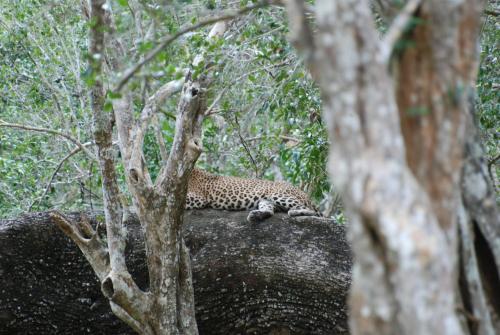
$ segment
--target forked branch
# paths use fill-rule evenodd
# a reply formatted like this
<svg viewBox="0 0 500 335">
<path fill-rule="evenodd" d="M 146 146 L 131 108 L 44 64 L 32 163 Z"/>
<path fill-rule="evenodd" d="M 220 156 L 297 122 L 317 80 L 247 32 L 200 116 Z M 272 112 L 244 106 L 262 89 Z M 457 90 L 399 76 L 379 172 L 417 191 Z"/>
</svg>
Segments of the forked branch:
<svg viewBox="0 0 500 335">
<path fill-rule="evenodd" d="M 109 256 L 105 246 L 105 242 L 100 237 L 100 227 L 99 223 L 96 230 L 93 229 L 87 217 L 82 213 L 78 222 L 74 222 L 58 211 L 53 211 L 49 213 L 52 219 L 62 231 L 76 243 L 94 270 L 101 282 L 110 271 Z"/>
</svg>

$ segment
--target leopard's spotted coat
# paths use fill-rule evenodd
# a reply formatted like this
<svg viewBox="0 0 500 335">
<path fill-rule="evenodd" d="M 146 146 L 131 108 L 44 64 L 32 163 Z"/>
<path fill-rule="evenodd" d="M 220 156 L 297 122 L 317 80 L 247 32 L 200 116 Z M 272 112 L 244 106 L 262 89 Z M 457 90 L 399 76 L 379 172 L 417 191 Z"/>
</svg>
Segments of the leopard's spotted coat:
<svg viewBox="0 0 500 335">
<path fill-rule="evenodd" d="M 320 216 L 320 214 L 306 194 L 302 191 L 288 183 L 284 182 L 276 182 L 265 180 L 214 175 L 199 169 L 194 169 L 189 180 L 186 204 L 186 209 L 205 208 L 210 208 L 232 210 L 251 210 L 247 218 L 248 221 L 253 222 L 263 220 L 273 215 L 275 211 L 285 211 L 291 216 Z"/>
</svg>

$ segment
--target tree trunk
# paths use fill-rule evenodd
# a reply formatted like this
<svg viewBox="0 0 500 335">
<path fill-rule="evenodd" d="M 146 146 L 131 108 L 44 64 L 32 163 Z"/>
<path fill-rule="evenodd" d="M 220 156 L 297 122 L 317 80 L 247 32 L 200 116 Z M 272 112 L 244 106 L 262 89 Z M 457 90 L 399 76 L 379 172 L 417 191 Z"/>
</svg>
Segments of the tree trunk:
<svg viewBox="0 0 500 335">
<path fill-rule="evenodd" d="M 329 220 L 316 218 L 291 218 L 281 213 L 261 223 L 253 224 L 246 222 L 246 212 L 225 212 L 214 210 L 189 211 L 185 216 L 184 235 L 192 257 L 197 323 L 201 334 L 347 334 L 346 298 L 350 282 L 351 255 L 345 236 L 345 228 Z M 62 234 L 46 213 L 35 213 L 12 220 L 0 220 L 0 334 L 78 334 L 82 333 L 103 334 L 129 334 L 133 332 L 112 314 L 107 300 L 100 291 L 100 284 L 88 263 L 73 242 Z M 135 217 L 128 219 L 127 266 L 133 278 L 142 290 L 147 289 L 148 281 L 144 244 L 140 225 Z M 80 216 L 73 214 L 70 219 L 78 221 Z"/>
<path fill-rule="evenodd" d="M 201 128 L 206 109 L 206 74 L 194 77 L 189 70 L 184 81 L 175 80 L 160 87 L 146 102 L 137 119 L 134 115 L 133 94 L 123 86 L 146 61 L 140 62 L 127 71 L 114 89 L 105 88 L 103 65 L 106 57 L 114 72 L 122 72 L 119 65 L 125 51 L 120 40 L 113 32 L 114 20 L 104 0 L 92 0 L 82 6 L 90 5 L 89 63 L 92 81 L 91 90 L 94 138 L 97 148 L 102 185 L 106 232 L 105 240 L 86 220 L 74 222 L 58 212 L 52 212 L 52 217 L 62 230 L 76 242 L 98 276 L 103 294 L 108 298 L 111 308 L 116 315 L 139 333 L 152 335 L 167 334 L 198 335 L 195 317 L 194 296 L 189 255 L 182 235 L 183 215 L 189 175 L 201 151 Z M 113 144 L 113 129 L 116 125 L 119 145 L 126 183 L 144 235 L 149 286 L 147 291 L 141 290 L 128 271 L 124 253 L 126 241 L 127 199 L 121 192 L 118 184 Z M 148 170 L 143 151 L 144 140 L 150 123 L 164 100 L 182 86 L 182 90 L 178 105 L 174 138 L 170 152 L 154 181 Z M 209 34 L 209 43 L 224 33 L 223 24 L 216 25 L 215 32 Z M 105 107 L 106 100 L 111 100 L 113 113 L 108 113 Z M 158 52 L 167 45 L 161 44 L 154 49 Z M 160 147 L 165 145 L 160 138 Z"/>
<path fill-rule="evenodd" d="M 491 335 L 500 333 L 500 214 L 495 202 L 495 193 L 488 173 L 483 150 L 474 119 L 474 108 L 471 106 L 466 130 L 467 136 L 461 180 L 462 200 L 463 207 L 458 214 L 460 238 L 460 278 L 459 276 L 461 308 L 466 316 L 467 326 L 471 334 Z"/>
<path fill-rule="evenodd" d="M 324 111 L 331 141 L 329 169 L 335 185 L 339 187 L 351 225 L 350 234 L 356 261 L 353 270 L 353 285 L 351 291 L 351 328 L 355 334 L 450 334 L 476 333 L 478 323 L 487 321 L 480 334 L 497 331 L 497 311 L 498 281 L 498 216 L 492 198 L 487 183 L 480 171 L 463 174 L 462 184 L 480 182 L 462 195 L 467 211 L 481 203 L 481 224 L 470 225 L 461 203 L 461 173 L 464 162 L 464 145 L 474 143 L 468 130 L 468 90 L 476 78 L 478 34 L 483 1 L 408 1 L 402 10 L 393 11 L 383 6 L 387 15 L 396 15 L 382 41 L 376 31 L 368 1 L 339 1 L 317 0 L 316 5 L 317 33 L 313 35 L 305 15 L 303 1 L 288 1 L 292 39 L 303 54 L 322 91 Z M 459 295 L 459 246 L 462 253 L 462 296 Z M 470 171 L 480 158 L 468 154 Z M 458 214 L 462 219 L 460 240 Z M 475 252 L 483 256 L 476 260 Z"/>
</svg>

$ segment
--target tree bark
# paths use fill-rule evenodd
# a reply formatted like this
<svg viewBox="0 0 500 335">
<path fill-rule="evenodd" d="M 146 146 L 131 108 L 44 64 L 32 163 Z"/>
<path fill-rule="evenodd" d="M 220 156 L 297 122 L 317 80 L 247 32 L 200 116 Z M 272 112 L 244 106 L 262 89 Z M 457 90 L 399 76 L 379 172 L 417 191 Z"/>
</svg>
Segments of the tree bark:
<svg viewBox="0 0 500 335">
<path fill-rule="evenodd" d="M 253 224 L 246 222 L 246 212 L 226 212 L 214 210 L 189 211 L 185 216 L 184 235 L 192 256 L 197 322 L 201 334 L 347 334 L 346 298 L 350 282 L 351 254 L 345 238 L 345 227 L 337 225 L 331 220 L 316 218 L 291 218 L 281 213 L 261 223 Z M 103 334 L 130 334 L 131 330 L 111 313 L 107 299 L 101 295 L 99 282 L 88 263 L 71 240 L 64 236 L 46 213 L 35 213 L 11 220 L 0 220 L 0 334 L 78 334 L 82 333 Z M 149 281 L 145 258 L 144 243 L 140 226 L 136 218 L 132 217 L 127 221 L 128 239 L 126 247 L 127 265 L 133 278 L 142 290 L 147 290 Z M 69 217 L 76 222 L 80 219 L 77 213 Z"/>
<path fill-rule="evenodd" d="M 459 288 L 461 307 L 466 316 L 467 326 L 471 334 L 491 335 L 500 333 L 500 266 L 500 214 L 496 204 L 495 193 L 487 168 L 483 149 L 478 134 L 478 129 L 476 125 L 473 104 L 470 108 L 466 126 L 467 138 L 465 145 L 464 160 L 461 177 L 462 207 L 458 214 L 460 245 L 460 267 Z"/>
<path fill-rule="evenodd" d="M 75 222 L 56 211 L 51 214 L 57 224 L 80 248 L 101 281 L 102 291 L 107 298 L 114 313 L 140 334 L 179 334 L 194 335 L 198 334 L 195 318 L 194 299 L 189 254 L 182 235 L 183 215 L 189 175 L 201 151 L 201 128 L 206 108 L 206 73 L 199 74 L 196 79 L 189 70 L 184 81 L 175 80 L 158 89 L 147 101 L 138 118 L 134 117 L 134 104 L 131 92 L 123 88 L 136 71 L 129 72 L 113 92 L 105 92 L 103 64 L 106 56 L 113 72 L 120 72 L 120 59 L 125 52 L 120 40 L 112 34 L 113 18 L 104 0 L 90 0 L 90 12 L 89 64 L 91 71 L 92 86 L 91 90 L 94 138 L 97 148 L 101 175 L 106 232 L 106 240 L 85 220 Z M 132 201 L 144 234 L 149 285 L 147 292 L 140 289 L 128 270 L 124 254 L 127 232 L 124 225 L 128 215 L 126 200 L 118 186 L 112 139 L 116 125 L 125 178 Z M 144 160 L 143 145 L 147 130 L 162 101 L 169 95 L 179 90 L 182 85 L 178 106 L 175 133 L 171 151 L 154 182 Z M 225 32 L 225 24 L 217 23 L 208 37 L 209 44 Z M 113 113 L 108 113 L 105 108 L 105 99 L 112 99 Z M 161 50 L 167 44 L 161 43 L 156 50 Z M 146 63 L 141 59 L 136 70 Z M 106 50 L 106 44 L 113 47 Z"/>
<path fill-rule="evenodd" d="M 301 51 L 321 89 L 325 116 L 331 142 L 329 167 L 332 178 L 341 193 L 351 225 L 350 234 L 356 261 L 353 270 L 353 286 L 351 290 L 351 328 L 354 334 L 450 334 L 475 333 L 475 329 L 467 326 L 468 313 L 458 313 L 463 298 L 468 310 L 475 304 L 472 323 L 480 322 L 483 315 L 491 334 L 497 317 L 487 309 L 497 310 L 497 300 L 485 293 L 498 293 L 497 261 L 493 257 L 500 242 L 495 226 L 498 221 L 494 201 L 484 199 L 482 214 L 483 230 L 465 225 L 461 231 L 464 239 L 460 245 L 458 213 L 463 213 L 460 195 L 461 172 L 464 161 L 464 146 L 471 134 L 467 132 L 468 88 L 476 80 L 478 35 L 483 1 L 409 1 L 401 12 L 382 7 L 384 15 L 395 16 L 384 39 L 380 39 L 375 29 L 368 1 L 316 1 L 316 35 L 312 33 L 305 15 L 303 1 L 287 1 L 292 40 Z M 459 296 L 459 246 L 466 257 L 466 268 L 475 271 L 462 271 L 462 283 L 468 281 L 470 297 Z M 488 188 L 479 174 L 481 192 L 475 191 L 476 195 L 487 196 Z M 465 207 L 474 203 L 468 194 L 464 194 Z M 483 254 L 476 265 L 474 252 Z M 398 47 L 404 42 L 412 42 L 411 47 Z M 473 180 L 471 174 L 462 180 Z M 379 1 L 384 5 L 395 2 Z M 483 248 L 486 240 L 490 248 Z"/>
<path fill-rule="evenodd" d="M 500 303 L 495 297 L 500 296 L 500 216 L 496 202 L 493 184 L 489 177 L 483 148 L 478 133 L 478 127 L 475 112 L 475 87 L 476 73 L 479 61 L 478 42 L 480 23 L 480 12 L 485 2 L 468 2 L 460 23 L 459 38 L 454 41 L 461 46 L 454 45 L 454 49 L 445 53 L 451 67 L 462 75 L 463 90 L 458 97 L 461 101 L 461 113 L 465 143 L 463 149 L 463 164 L 461 169 L 457 166 L 451 170 L 455 173 L 460 171 L 460 185 L 461 201 L 457 215 L 459 227 L 459 289 L 457 303 L 469 334 L 493 334 L 500 333 Z M 431 75 L 429 53 L 432 49 L 424 38 L 430 34 L 428 25 L 423 24 L 423 13 L 420 9 L 411 14 L 421 19 L 421 24 L 407 31 L 402 38 L 416 42 L 414 47 L 395 53 L 395 70 L 401 81 L 409 85 L 401 85 L 398 89 L 398 98 L 402 108 L 402 124 L 408 143 L 412 142 L 418 143 L 419 149 L 410 155 L 409 161 L 416 162 L 415 156 L 420 155 L 431 147 L 419 144 L 421 136 L 415 134 L 424 131 L 426 118 L 436 119 L 440 113 L 428 113 L 430 116 L 411 114 L 412 107 L 423 105 L 417 101 L 430 100 L 428 95 L 432 90 L 416 90 L 415 86 L 422 85 Z M 380 12 L 387 21 L 392 21 L 399 12 L 394 3 L 387 1 L 377 1 Z M 437 182 L 434 187 L 446 189 L 441 183 L 441 178 L 437 178 Z M 438 159 L 429 161 L 435 164 L 440 164 Z M 435 86 L 440 80 L 432 80 Z M 440 126 L 435 121 L 433 127 Z M 444 161 L 444 165 L 454 163 Z M 427 124 L 428 130 L 432 122 Z"/>
</svg>

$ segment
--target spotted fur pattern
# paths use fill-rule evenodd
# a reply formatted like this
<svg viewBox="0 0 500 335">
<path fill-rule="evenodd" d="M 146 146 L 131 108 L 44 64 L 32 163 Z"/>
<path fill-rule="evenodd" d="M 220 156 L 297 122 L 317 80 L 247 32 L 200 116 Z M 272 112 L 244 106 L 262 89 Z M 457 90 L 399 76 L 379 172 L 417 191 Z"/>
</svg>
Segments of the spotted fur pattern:
<svg viewBox="0 0 500 335">
<path fill-rule="evenodd" d="M 248 221 L 254 222 L 263 220 L 273 215 L 275 211 L 286 211 L 291 216 L 320 216 L 320 214 L 304 192 L 286 182 L 275 182 L 264 180 L 222 176 L 214 175 L 202 170 L 194 169 L 189 180 L 186 204 L 186 209 L 205 208 L 210 208 L 232 210 L 251 210 L 247 218 Z"/>
</svg>

